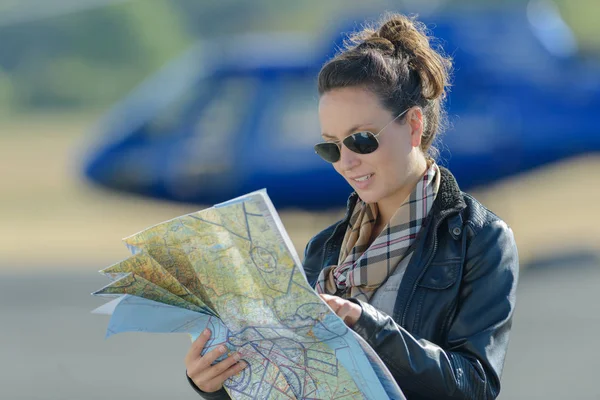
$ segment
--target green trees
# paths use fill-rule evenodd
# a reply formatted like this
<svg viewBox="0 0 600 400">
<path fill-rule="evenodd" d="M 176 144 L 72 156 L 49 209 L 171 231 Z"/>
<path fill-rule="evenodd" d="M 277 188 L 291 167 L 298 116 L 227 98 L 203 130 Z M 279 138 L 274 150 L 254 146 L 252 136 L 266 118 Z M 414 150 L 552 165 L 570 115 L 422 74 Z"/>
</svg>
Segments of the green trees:
<svg viewBox="0 0 600 400">
<path fill-rule="evenodd" d="M 0 106 L 6 109 L 103 107 L 122 96 L 145 77 L 188 46 L 193 41 L 183 25 L 179 11 L 166 0 L 124 2 L 90 10 L 34 21 L 0 27 Z"/>
</svg>

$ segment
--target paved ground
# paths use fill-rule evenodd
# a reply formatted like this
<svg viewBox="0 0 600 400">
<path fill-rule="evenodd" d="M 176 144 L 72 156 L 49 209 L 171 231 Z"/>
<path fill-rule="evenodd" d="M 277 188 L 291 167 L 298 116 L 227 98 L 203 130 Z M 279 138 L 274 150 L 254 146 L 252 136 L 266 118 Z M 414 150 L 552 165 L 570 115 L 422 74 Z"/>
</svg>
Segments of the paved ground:
<svg viewBox="0 0 600 400">
<path fill-rule="evenodd" d="M 518 301 L 511 341 L 503 378 L 504 389 L 500 398 L 504 400 L 565 399 L 573 400 L 586 399 L 600 399 L 600 386 L 597 379 L 600 366 L 600 261 L 597 257 L 584 255 L 577 258 L 564 259 L 538 265 L 533 265 L 522 274 L 518 294 Z"/>
<path fill-rule="evenodd" d="M 129 333 L 115 336 L 107 340 L 103 339 L 108 317 L 89 314 L 90 310 L 102 303 L 101 299 L 90 297 L 89 293 L 105 284 L 106 280 L 91 269 L 83 273 L 63 273 L 36 275 L 3 273 L 0 278 L 0 399 L 58 399 L 65 400 L 96 399 L 197 399 L 185 383 L 183 360 L 189 343 L 186 335 L 135 334 Z M 565 260 L 532 267 L 522 274 L 511 346 L 505 369 L 503 399 L 600 399 L 600 387 L 595 380 L 600 367 L 600 304 L 598 292 L 600 285 L 599 261 L 591 256 Z"/>
</svg>

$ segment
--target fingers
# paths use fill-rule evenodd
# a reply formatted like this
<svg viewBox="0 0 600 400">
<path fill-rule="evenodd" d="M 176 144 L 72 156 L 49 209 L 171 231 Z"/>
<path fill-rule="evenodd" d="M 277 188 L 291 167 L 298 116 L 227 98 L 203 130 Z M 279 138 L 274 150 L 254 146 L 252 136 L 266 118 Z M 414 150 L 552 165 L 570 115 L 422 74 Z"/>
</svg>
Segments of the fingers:
<svg viewBox="0 0 600 400">
<path fill-rule="evenodd" d="M 362 314 L 362 310 L 360 306 L 356 304 L 336 296 L 329 295 L 325 294 L 320 294 L 321 297 L 336 314 L 350 327 L 354 325 L 358 320 L 361 314 Z"/>
<path fill-rule="evenodd" d="M 246 368 L 248 365 L 245 361 L 241 361 L 231 367 L 225 371 L 216 378 L 219 380 L 223 380 L 220 382 L 224 382 L 227 379 L 237 374 Z"/>
<path fill-rule="evenodd" d="M 211 336 L 210 330 L 205 329 L 193 343 L 185 358 L 185 363 L 188 376 L 195 383 L 197 387 L 206 392 L 213 392 L 218 390 L 223 386 L 223 382 L 227 379 L 238 373 L 248 366 L 244 361 L 240 362 L 241 356 L 236 352 L 230 355 L 223 360 L 213 365 L 216 360 L 227 352 L 226 345 L 220 345 L 203 355 L 201 355 L 207 343 Z"/>
<path fill-rule="evenodd" d="M 341 319 L 345 321 L 348 316 L 351 312 L 352 310 L 349 304 L 350 303 L 345 303 L 340 307 L 336 313 Z"/>
<path fill-rule="evenodd" d="M 247 367 L 249 365 L 244 361 L 237 362 L 240 360 L 238 353 L 238 358 L 233 357 L 229 357 L 225 360 L 218 364 L 213 367 L 215 369 L 222 364 L 229 365 L 225 368 L 223 368 L 221 372 L 212 379 L 215 380 L 221 384 L 227 379 L 237 374 Z M 225 363 L 231 359 L 236 359 L 231 363 Z"/>
<path fill-rule="evenodd" d="M 205 353 L 197 362 L 198 362 L 200 368 L 204 369 L 209 367 L 220 357 L 227 352 L 226 346 L 221 344 L 214 349 L 209 352 Z"/>
<path fill-rule="evenodd" d="M 344 322 L 347 326 L 352 327 L 358 320 L 362 311 L 360 307 L 355 304 L 350 302 L 346 302 L 338 311 L 337 314 Z"/>
<path fill-rule="evenodd" d="M 211 379 L 206 380 L 204 379 L 204 383 L 197 385 L 200 389 L 206 392 L 214 392 L 222 388 L 225 381 L 229 378 L 241 372 L 244 368 L 248 367 L 246 362 L 242 361 L 238 363 L 231 366 L 221 373 Z M 217 367 L 217 365 L 225 363 L 228 360 L 225 360 L 220 363 L 214 366 L 213 368 Z"/>
<path fill-rule="evenodd" d="M 186 356 L 184 361 L 188 370 L 197 371 L 201 371 L 209 367 L 221 356 L 226 353 L 227 349 L 224 345 L 220 345 L 203 355 L 201 354 L 211 336 L 211 332 L 209 329 L 205 329 L 197 339 L 193 342 L 191 347 Z"/>
<path fill-rule="evenodd" d="M 335 313 L 337 314 L 337 310 L 341 307 L 342 302 L 341 304 L 342 299 L 336 296 L 334 296 L 326 294 L 320 294 L 320 296 L 334 312 Z"/>
<path fill-rule="evenodd" d="M 320 293 L 319 295 L 324 301 L 329 302 L 331 300 L 333 300 L 338 297 L 336 296 L 335 296 L 323 293 Z"/>
<path fill-rule="evenodd" d="M 238 362 L 241 358 L 240 354 L 236 352 L 230 355 L 226 358 L 218 363 L 214 365 L 211 364 L 220 356 L 225 352 L 219 349 L 215 349 L 203 357 L 200 363 L 203 365 L 199 368 L 206 369 L 205 375 L 205 379 L 209 380 L 214 378 L 220 375 L 226 371 L 232 366 Z M 210 353 L 217 353 L 216 356 Z M 224 347 L 223 345 L 218 347 Z"/>
<path fill-rule="evenodd" d="M 193 361 L 200 358 L 203 350 L 206 344 L 211 336 L 211 332 L 208 328 L 203 331 L 193 343 L 185 358 L 185 364 L 188 365 Z"/>
</svg>

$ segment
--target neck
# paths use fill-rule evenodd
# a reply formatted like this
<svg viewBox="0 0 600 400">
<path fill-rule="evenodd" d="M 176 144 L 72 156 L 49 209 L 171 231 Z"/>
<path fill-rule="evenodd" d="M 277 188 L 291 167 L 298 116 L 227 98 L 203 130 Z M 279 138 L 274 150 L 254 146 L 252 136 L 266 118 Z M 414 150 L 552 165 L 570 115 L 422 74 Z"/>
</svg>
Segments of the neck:
<svg viewBox="0 0 600 400">
<path fill-rule="evenodd" d="M 377 224 L 380 228 L 385 227 L 389 222 L 398 209 L 405 201 L 426 172 L 429 166 L 426 160 L 424 158 L 409 176 L 404 185 L 395 192 L 389 196 L 380 200 L 377 204 L 379 214 Z"/>
</svg>

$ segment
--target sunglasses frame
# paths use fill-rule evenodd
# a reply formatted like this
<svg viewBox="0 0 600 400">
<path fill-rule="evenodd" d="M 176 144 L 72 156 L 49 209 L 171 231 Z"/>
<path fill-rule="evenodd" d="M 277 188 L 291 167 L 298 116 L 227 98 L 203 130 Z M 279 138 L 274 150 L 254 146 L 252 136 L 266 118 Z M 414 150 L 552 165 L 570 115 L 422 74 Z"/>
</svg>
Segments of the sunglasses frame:
<svg viewBox="0 0 600 400">
<path fill-rule="evenodd" d="M 327 141 L 318 143 L 314 145 L 315 153 L 325 161 L 329 163 L 335 163 L 339 161 L 341 157 L 341 148 L 342 144 L 348 148 L 351 151 L 357 154 L 370 154 L 374 152 L 379 148 L 379 144 L 378 137 L 386 128 L 409 111 L 410 107 L 398 115 L 384 126 L 382 129 L 375 133 L 368 131 L 362 131 L 356 132 L 346 136 L 340 141 Z M 373 151 L 362 153 L 354 150 L 344 143 L 348 139 L 357 135 L 363 134 L 365 133 L 369 134 L 374 138 L 377 145 Z M 329 145 L 334 143 L 338 148 L 338 156 L 335 161 L 331 161 L 324 158 L 317 150 L 318 147 L 322 145 Z"/>
</svg>

